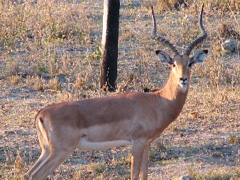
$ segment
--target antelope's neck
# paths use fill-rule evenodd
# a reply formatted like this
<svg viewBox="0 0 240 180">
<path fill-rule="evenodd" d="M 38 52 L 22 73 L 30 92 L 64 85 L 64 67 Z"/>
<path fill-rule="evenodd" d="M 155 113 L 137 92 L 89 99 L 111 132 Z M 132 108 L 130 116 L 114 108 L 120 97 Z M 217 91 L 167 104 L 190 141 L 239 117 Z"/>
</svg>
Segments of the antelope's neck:
<svg viewBox="0 0 240 180">
<path fill-rule="evenodd" d="M 176 80 L 174 75 L 172 71 L 171 71 L 167 84 L 160 90 L 156 92 L 157 96 L 159 99 L 160 105 L 161 110 L 165 110 L 166 111 L 162 113 L 166 113 L 168 115 L 169 119 L 171 122 L 168 123 L 170 123 L 174 120 L 175 120 L 180 113 L 186 100 L 187 95 L 189 86 L 189 83 L 187 86 L 185 90 L 181 89 L 178 84 L 178 80 Z"/>
</svg>

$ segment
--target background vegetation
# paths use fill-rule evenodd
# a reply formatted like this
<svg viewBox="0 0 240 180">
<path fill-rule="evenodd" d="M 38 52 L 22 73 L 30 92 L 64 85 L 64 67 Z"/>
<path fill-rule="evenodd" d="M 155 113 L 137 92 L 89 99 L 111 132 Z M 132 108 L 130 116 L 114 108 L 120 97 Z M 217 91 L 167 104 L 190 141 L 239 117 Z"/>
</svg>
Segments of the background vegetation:
<svg viewBox="0 0 240 180">
<path fill-rule="evenodd" d="M 115 95 L 99 91 L 99 72 L 101 52 L 100 46 L 103 8 L 102 1 L 92 0 L 65 0 L 61 1 L 47 0 L 1 0 L 0 5 L 0 158 L 0 179 L 22 179 L 24 174 L 36 160 L 40 153 L 34 121 L 34 116 L 39 109 L 49 104 L 65 101 Z M 232 0 L 204 0 L 205 5 L 204 23 L 208 33 L 208 39 L 197 48 L 207 48 L 210 52 L 206 62 L 193 68 L 190 92 L 185 106 L 179 118 L 163 134 L 152 146 L 149 155 L 149 179 L 173 179 L 187 174 L 193 179 L 240 179 L 240 65 L 239 48 L 235 53 L 229 54 L 222 51 L 221 43 L 230 38 L 240 41 L 240 2 Z M 152 28 L 151 15 L 150 11 L 137 0 L 121 0 L 120 16 L 119 58 L 118 65 L 117 94 L 122 92 L 141 91 L 145 88 L 154 89 L 162 87 L 167 79 L 170 68 L 166 65 L 160 63 L 154 55 L 154 49 L 161 48 L 170 53 L 168 49 L 159 45 L 150 38 Z M 128 179 L 130 166 L 129 159 L 129 148 L 125 147 L 99 152 L 81 152 L 76 150 L 70 159 L 66 160 L 62 166 L 50 176 L 50 179 Z M 158 34 L 166 37 L 176 44 L 179 50 L 184 50 L 191 41 L 199 35 L 200 31 L 197 24 L 199 9 L 202 2 L 198 1 L 184 1 L 187 8 L 180 7 L 175 4 L 184 2 L 171 0 L 167 1 L 161 0 L 156 6 L 157 12 Z"/>
</svg>

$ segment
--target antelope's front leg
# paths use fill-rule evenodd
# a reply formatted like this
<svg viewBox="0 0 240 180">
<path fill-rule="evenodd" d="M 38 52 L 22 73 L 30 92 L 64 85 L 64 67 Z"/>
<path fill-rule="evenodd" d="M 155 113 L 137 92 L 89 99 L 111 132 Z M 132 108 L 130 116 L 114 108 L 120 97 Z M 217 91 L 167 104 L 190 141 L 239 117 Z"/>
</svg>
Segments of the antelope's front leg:
<svg viewBox="0 0 240 180">
<path fill-rule="evenodd" d="M 150 146 L 150 145 L 148 142 L 144 149 L 144 151 L 142 157 L 141 165 L 140 174 L 141 180 L 147 180 L 148 172 L 148 154 Z"/>
<path fill-rule="evenodd" d="M 133 144 L 132 150 L 131 163 L 131 180 L 138 180 L 139 178 L 140 171 L 142 159 L 144 151 L 146 144 L 147 141 L 145 139 L 141 139 L 139 140 L 135 140 Z"/>
</svg>

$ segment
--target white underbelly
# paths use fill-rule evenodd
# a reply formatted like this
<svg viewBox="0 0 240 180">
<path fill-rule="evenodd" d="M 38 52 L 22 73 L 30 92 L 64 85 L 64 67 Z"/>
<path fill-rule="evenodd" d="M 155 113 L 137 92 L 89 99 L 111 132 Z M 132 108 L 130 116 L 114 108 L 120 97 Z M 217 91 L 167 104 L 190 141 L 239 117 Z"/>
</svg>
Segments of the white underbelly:
<svg viewBox="0 0 240 180">
<path fill-rule="evenodd" d="M 87 141 L 85 137 L 81 138 L 81 139 L 79 143 L 79 146 L 78 146 L 80 150 L 105 150 L 110 149 L 115 147 L 124 146 L 132 145 L 133 144 L 132 141 L 124 140 L 107 141 L 103 142 L 91 142 Z"/>
</svg>

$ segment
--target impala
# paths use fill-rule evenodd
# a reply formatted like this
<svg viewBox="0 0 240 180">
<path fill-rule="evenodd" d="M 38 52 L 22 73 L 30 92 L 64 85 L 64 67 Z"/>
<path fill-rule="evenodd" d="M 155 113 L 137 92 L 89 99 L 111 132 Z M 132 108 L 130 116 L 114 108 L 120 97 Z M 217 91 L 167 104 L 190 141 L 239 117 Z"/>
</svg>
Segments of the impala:
<svg viewBox="0 0 240 180">
<path fill-rule="evenodd" d="M 42 151 L 40 157 L 24 178 L 38 180 L 43 179 L 51 173 L 67 158 L 71 155 L 76 148 L 83 150 L 101 150 L 121 146 L 132 145 L 131 154 L 131 179 L 136 180 L 140 178 L 144 180 L 147 179 L 148 171 L 148 154 L 150 143 L 160 135 L 166 127 L 176 119 L 180 113 L 182 109 L 186 99 L 189 87 L 191 69 L 193 65 L 205 61 L 208 50 L 199 51 L 192 57 L 189 56 L 193 48 L 208 36 L 202 24 L 203 5 L 199 19 L 199 23 L 203 34 L 189 45 L 184 53 L 180 54 L 171 42 L 162 37 L 157 36 L 156 31 L 156 22 L 152 6 L 153 31 L 152 38 L 167 45 L 175 54 L 173 59 L 166 53 L 161 50 L 157 50 L 156 53 L 161 62 L 170 64 L 172 68 L 166 85 L 161 89 L 154 92 L 145 93 L 139 92 L 126 93 L 111 97 L 87 99 L 71 102 L 65 102 L 48 106 L 40 110 L 37 114 L 35 119 L 39 141 Z"/>
</svg>

